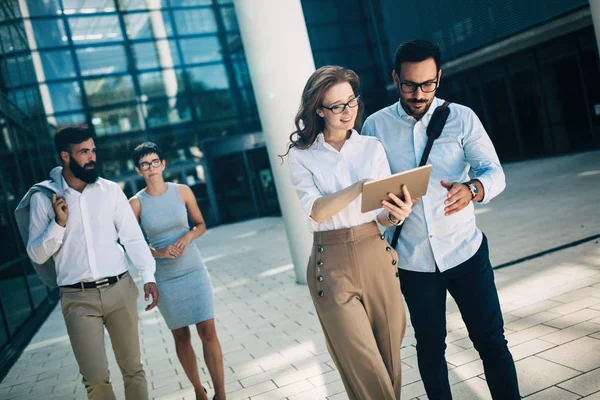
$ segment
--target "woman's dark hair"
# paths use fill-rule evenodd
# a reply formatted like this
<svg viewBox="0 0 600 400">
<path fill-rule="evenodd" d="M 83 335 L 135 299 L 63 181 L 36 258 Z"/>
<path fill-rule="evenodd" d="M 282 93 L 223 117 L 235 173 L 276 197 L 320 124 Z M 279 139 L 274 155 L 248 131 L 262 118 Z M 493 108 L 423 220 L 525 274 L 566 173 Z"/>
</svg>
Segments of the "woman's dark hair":
<svg viewBox="0 0 600 400">
<path fill-rule="evenodd" d="M 152 142 L 144 142 L 135 147 L 132 154 L 132 158 L 136 166 L 139 166 L 140 159 L 147 155 L 152 154 L 157 154 L 160 160 L 162 160 L 162 151 L 158 145 Z"/>
<path fill-rule="evenodd" d="M 440 71 L 440 61 L 441 55 L 439 46 L 432 42 L 424 40 L 412 40 L 401 43 L 397 48 L 395 54 L 395 63 L 394 67 L 396 74 L 400 75 L 402 62 L 420 62 L 432 57 L 436 64 L 437 71 Z"/>
<path fill-rule="evenodd" d="M 54 139 L 55 146 L 60 158 L 60 152 L 71 152 L 71 146 L 75 144 L 79 144 L 89 139 L 94 137 L 93 131 L 85 126 L 69 126 L 61 129 L 55 134 Z"/>
<path fill-rule="evenodd" d="M 323 106 L 322 102 L 327 90 L 338 83 L 348 82 L 351 86 L 355 95 L 359 95 L 360 83 L 358 75 L 352 70 L 338 66 L 323 66 L 315 71 L 308 80 L 303 90 L 300 107 L 295 117 L 295 123 L 296 129 L 290 136 L 290 143 L 286 152 L 281 157 L 286 156 L 292 148 L 307 149 L 314 143 L 319 133 L 323 131 L 324 127 L 324 119 L 317 115 L 317 109 Z M 355 122 L 354 128 L 360 127 L 363 107 L 361 102 L 359 102 L 357 116 Z"/>
</svg>

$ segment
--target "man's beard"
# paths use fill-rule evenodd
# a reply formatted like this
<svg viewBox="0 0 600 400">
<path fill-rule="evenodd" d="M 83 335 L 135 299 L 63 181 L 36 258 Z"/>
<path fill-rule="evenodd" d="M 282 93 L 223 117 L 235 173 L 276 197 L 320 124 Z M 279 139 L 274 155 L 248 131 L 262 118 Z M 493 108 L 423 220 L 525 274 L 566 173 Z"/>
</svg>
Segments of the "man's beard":
<svg viewBox="0 0 600 400">
<path fill-rule="evenodd" d="M 91 161 L 83 166 L 80 166 L 76 160 L 70 158 L 69 164 L 69 168 L 75 177 L 89 184 L 96 182 L 98 178 L 98 174 L 95 168 L 93 169 L 86 169 L 86 167 L 91 166 L 95 166 L 95 162 Z"/>
<path fill-rule="evenodd" d="M 429 100 L 419 100 L 413 99 L 405 100 L 400 96 L 400 101 L 402 106 L 407 113 L 413 117 L 418 120 L 422 118 L 427 112 L 433 102 L 433 98 Z M 412 105 L 429 102 L 426 107 L 417 113 L 411 106 Z"/>
</svg>

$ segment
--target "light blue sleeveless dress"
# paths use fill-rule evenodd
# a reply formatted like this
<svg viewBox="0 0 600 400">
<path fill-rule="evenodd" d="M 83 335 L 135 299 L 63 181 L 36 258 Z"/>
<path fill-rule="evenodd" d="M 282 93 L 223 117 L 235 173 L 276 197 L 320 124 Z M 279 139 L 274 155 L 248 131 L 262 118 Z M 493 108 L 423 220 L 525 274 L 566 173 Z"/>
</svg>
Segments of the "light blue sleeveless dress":
<svg viewBox="0 0 600 400">
<path fill-rule="evenodd" d="M 159 292 L 158 308 L 166 322 L 167 326 L 171 330 L 191 325 L 214 318 L 214 312 L 211 280 L 199 250 L 193 241 L 187 248 L 186 252 L 176 259 L 156 259 L 156 268 L 155 277 Z M 150 196 L 143 190 L 135 194 L 141 204 L 140 224 L 152 248 L 162 248 L 175 243 L 177 239 L 190 230 L 187 211 L 176 184 L 168 183 L 166 192 L 158 196 Z"/>
</svg>

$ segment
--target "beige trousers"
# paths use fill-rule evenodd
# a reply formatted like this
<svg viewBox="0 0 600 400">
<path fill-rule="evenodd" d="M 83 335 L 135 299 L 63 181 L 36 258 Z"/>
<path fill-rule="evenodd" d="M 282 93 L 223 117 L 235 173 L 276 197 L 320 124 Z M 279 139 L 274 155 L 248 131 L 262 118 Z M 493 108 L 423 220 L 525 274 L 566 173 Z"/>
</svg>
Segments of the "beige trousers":
<svg viewBox="0 0 600 400">
<path fill-rule="evenodd" d="M 348 396 L 350 400 L 400 400 L 401 382 L 400 349 L 405 330 L 406 320 L 403 297 L 400 290 L 397 271 L 397 254 L 380 234 L 375 222 L 347 229 L 316 233 L 307 272 L 307 280 L 311 295 L 324 332 L 329 352 L 339 371 Z"/>
<path fill-rule="evenodd" d="M 111 400 L 116 399 L 110 379 L 104 339 L 104 327 L 108 331 L 116 359 L 124 378 L 125 394 L 127 400 L 148 400 L 147 382 L 141 361 L 138 323 L 137 298 L 139 293 L 135 283 L 129 273 L 119 281 L 109 286 L 95 289 L 86 289 L 60 288 L 61 305 L 70 340 L 89 399 L 100 400 Z"/>
</svg>

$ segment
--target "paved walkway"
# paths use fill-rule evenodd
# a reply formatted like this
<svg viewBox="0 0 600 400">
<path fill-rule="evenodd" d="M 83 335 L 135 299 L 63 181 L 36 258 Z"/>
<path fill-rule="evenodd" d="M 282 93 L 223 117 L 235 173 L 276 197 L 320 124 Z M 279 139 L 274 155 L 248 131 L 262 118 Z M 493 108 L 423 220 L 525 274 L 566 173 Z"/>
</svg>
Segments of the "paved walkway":
<svg viewBox="0 0 600 400">
<path fill-rule="evenodd" d="M 218 330 L 224 352 L 226 371 L 226 386 L 229 400 L 287 399 L 292 400 L 347 399 L 339 375 L 328 354 L 306 287 L 296 284 L 281 218 L 265 218 L 212 229 L 198 241 L 213 278 Z M 517 367 L 522 395 L 528 399 L 559 400 L 580 399 L 600 400 L 600 243 L 592 241 L 495 271 L 505 319 L 507 336 Z M 506 165 L 509 189 L 489 205 L 478 208 L 478 223 L 489 237 L 493 263 L 498 265 L 600 233 L 600 214 L 595 207 L 600 194 L 600 151 L 585 154 Z M 69 344 L 63 319 L 57 307 L 0 385 L 0 399 L 83 399 L 85 394 Z M 158 311 L 140 312 L 142 349 L 153 399 L 194 399 L 193 391 L 178 363 L 171 335 Z M 448 346 L 447 355 L 454 398 L 458 400 L 489 399 L 480 360 L 472 345 L 453 301 L 448 299 Z M 403 399 L 426 399 L 416 364 L 414 333 L 409 325 L 403 345 Z M 109 349 L 110 366 L 119 400 L 124 398 L 120 372 Z M 199 359 L 203 381 L 211 388 L 205 364 Z M 195 338 L 196 353 L 201 356 L 201 343 Z"/>
</svg>

